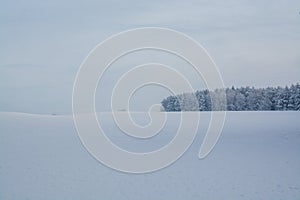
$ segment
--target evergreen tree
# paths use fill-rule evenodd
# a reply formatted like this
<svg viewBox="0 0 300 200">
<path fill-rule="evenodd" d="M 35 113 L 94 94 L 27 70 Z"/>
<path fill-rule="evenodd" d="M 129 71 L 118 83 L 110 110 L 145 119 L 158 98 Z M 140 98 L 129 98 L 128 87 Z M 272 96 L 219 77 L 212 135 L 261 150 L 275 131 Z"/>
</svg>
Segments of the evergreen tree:
<svg viewBox="0 0 300 200">
<path fill-rule="evenodd" d="M 224 91 L 219 89 L 212 91 L 204 90 L 193 93 L 186 93 L 175 96 L 170 96 L 165 99 L 161 102 L 163 109 L 168 112 L 173 111 L 216 111 L 221 110 L 238 111 L 251 110 L 249 111 L 266 110 L 300 110 L 300 84 L 298 83 L 295 85 L 287 86 L 283 88 L 281 87 L 273 88 L 275 87 L 269 87 L 261 89 L 257 89 L 248 87 L 235 88 L 235 87 L 228 88 Z M 223 95 L 226 94 L 226 99 Z"/>
</svg>

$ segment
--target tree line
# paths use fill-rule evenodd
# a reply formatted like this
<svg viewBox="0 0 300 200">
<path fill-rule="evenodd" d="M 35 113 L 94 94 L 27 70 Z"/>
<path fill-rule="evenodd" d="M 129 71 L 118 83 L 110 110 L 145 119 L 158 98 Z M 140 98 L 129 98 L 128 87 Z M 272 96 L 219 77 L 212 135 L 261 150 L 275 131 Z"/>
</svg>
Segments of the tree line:
<svg viewBox="0 0 300 200">
<path fill-rule="evenodd" d="M 264 88 L 244 87 L 234 88 L 236 87 L 226 88 L 224 93 L 226 96 L 225 101 L 220 101 L 216 102 L 218 94 L 220 94 L 221 89 L 217 89 L 213 91 L 205 90 L 197 91 L 194 93 L 185 93 L 178 95 L 168 97 L 162 100 L 161 104 L 164 111 L 170 112 L 183 111 L 216 111 L 220 110 L 237 111 L 280 111 L 293 110 L 300 111 L 300 84 L 298 83 L 290 86 L 282 87 L 270 87 Z"/>
</svg>

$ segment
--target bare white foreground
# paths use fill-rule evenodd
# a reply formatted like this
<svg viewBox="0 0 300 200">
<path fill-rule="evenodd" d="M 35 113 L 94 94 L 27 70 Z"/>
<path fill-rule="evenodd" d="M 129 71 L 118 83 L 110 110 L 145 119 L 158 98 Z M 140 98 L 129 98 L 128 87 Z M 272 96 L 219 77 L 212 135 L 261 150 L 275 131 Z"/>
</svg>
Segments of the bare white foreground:
<svg viewBox="0 0 300 200">
<path fill-rule="evenodd" d="M 104 199 L 207 199 L 300 199 L 300 112 L 229 112 L 221 138 L 211 154 L 203 160 L 198 160 L 198 152 L 208 125 L 210 113 L 201 113 L 200 125 L 196 139 L 187 152 L 176 162 L 172 165 L 155 173 L 137 175 L 121 173 L 104 166 L 94 159 L 86 150 L 81 143 L 74 127 L 72 116 L 51 116 L 14 113 L 0 113 L 0 200 L 5 199 L 17 200 L 22 199 L 34 200 L 45 199 L 71 199 L 75 200 Z M 148 140 L 134 138 L 122 133 L 114 124 L 110 113 L 100 113 L 99 118 L 106 133 L 110 133 L 109 138 L 117 145 L 129 151 L 140 152 L 154 151 L 168 143 L 172 138 L 178 127 L 180 119 L 180 113 L 168 113 L 166 125 L 161 133 Z M 145 113 L 137 113 L 133 116 L 138 124 L 144 125 L 149 119 Z"/>
</svg>

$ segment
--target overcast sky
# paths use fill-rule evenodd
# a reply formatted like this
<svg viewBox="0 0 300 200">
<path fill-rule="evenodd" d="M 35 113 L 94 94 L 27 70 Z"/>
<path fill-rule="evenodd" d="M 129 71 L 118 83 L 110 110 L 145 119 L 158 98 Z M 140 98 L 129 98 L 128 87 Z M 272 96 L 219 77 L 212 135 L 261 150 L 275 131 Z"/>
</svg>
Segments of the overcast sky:
<svg viewBox="0 0 300 200">
<path fill-rule="evenodd" d="M 222 75 L 226 86 L 254 86 L 258 87 L 284 85 L 300 82 L 300 0 L 269 1 L 263 0 L 244 1 L 240 0 L 218 1 L 214 0 L 198 1 L 164 1 L 160 0 L 146 1 L 70 1 L 54 0 L 50 1 L 16 0 L 3 0 L 0 7 L 0 111 L 12 111 L 36 113 L 71 113 L 72 88 L 76 73 L 82 61 L 96 45 L 113 34 L 129 29 L 147 26 L 154 26 L 170 28 L 184 33 L 194 38 L 205 47 L 218 66 Z M 107 75 L 105 84 L 104 93 L 111 91 L 114 78 L 122 72 L 118 68 L 142 62 L 141 60 L 150 61 L 162 59 L 168 60 L 185 74 L 186 69 L 180 61 L 164 56 L 157 56 L 157 52 L 147 52 L 137 57 L 138 61 L 134 60 L 134 55 L 122 61 Z M 159 88 L 149 87 L 133 96 L 133 108 L 138 110 L 147 109 L 151 103 L 158 103 L 167 93 Z M 109 106 L 108 95 L 102 95 L 100 90 L 97 100 L 99 110 L 107 110 Z M 199 89 L 204 88 L 200 81 L 190 73 L 186 72 L 191 75 L 190 79 Z"/>
</svg>

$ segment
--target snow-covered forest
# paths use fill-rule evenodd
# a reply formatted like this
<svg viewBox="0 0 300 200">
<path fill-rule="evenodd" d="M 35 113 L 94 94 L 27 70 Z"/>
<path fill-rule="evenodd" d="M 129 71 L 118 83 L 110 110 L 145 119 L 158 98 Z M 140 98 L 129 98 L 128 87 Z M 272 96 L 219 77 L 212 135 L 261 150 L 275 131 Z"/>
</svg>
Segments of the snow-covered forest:
<svg viewBox="0 0 300 200">
<path fill-rule="evenodd" d="M 197 91 L 194 94 L 186 93 L 174 96 L 170 96 L 165 99 L 161 102 L 163 109 L 168 112 L 175 111 L 201 111 L 224 110 L 221 108 L 225 108 L 229 111 L 244 111 L 277 110 L 281 111 L 286 110 L 300 110 L 300 84 L 298 83 L 290 86 L 282 87 L 270 87 L 264 88 L 244 87 L 236 88 L 234 87 L 225 89 L 226 97 L 226 106 L 212 106 L 212 102 L 211 97 L 216 96 L 221 90 L 209 91 L 207 90 Z M 191 99 L 196 97 L 198 104 Z"/>
</svg>

